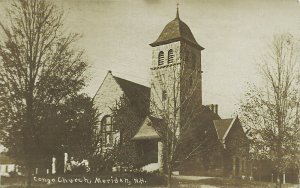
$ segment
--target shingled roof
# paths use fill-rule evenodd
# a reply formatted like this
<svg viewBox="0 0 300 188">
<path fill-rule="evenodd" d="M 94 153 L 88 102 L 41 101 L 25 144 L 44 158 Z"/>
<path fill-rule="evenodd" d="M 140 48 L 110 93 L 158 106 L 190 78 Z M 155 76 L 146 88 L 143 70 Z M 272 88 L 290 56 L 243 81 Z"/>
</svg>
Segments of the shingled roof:
<svg viewBox="0 0 300 188">
<path fill-rule="evenodd" d="M 159 139 L 160 137 L 157 130 L 153 127 L 157 126 L 157 122 L 153 122 L 153 118 L 151 118 L 148 116 L 147 116 L 142 124 L 140 128 L 133 138 L 131 139 L 134 140 L 140 140 L 155 139 Z"/>
<path fill-rule="evenodd" d="M 205 49 L 199 45 L 195 39 L 190 29 L 179 17 L 178 8 L 176 18 L 167 24 L 161 33 L 156 41 L 150 44 L 152 47 L 164 44 L 166 44 L 178 41 L 182 41 L 186 42 L 195 47 L 201 50 Z"/>
<path fill-rule="evenodd" d="M 137 107 L 140 109 L 138 110 L 148 111 L 149 106 L 150 92 L 150 88 L 133 82 L 127 80 L 114 76 L 113 76 L 116 81 L 124 92 L 126 97 Z"/>
<path fill-rule="evenodd" d="M 235 118 L 229 118 L 227 119 L 213 120 L 214 125 L 217 132 L 218 138 L 221 139 L 225 139 L 226 135 L 227 137 L 228 132 L 232 126 L 233 122 L 234 124 Z"/>
</svg>

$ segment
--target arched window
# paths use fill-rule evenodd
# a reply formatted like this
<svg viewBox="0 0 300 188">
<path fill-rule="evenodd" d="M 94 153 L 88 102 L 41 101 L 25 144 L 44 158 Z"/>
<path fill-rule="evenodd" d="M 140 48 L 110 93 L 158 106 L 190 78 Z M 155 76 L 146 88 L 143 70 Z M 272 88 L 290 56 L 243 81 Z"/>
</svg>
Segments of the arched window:
<svg viewBox="0 0 300 188">
<path fill-rule="evenodd" d="M 172 49 L 171 48 L 168 52 L 168 64 L 175 62 L 174 61 L 174 54 Z"/>
<path fill-rule="evenodd" d="M 112 146 L 113 142 L 113 138 L 112 133 L 113 135 L 113 130 L 112 117 L 110 116 L 104 116 L 101 122 L 102 141 L 103 141 L 104 146 Z"/>
<path fill-rule="evenodd" d="M 164 52 L 162 51 L 160 51 L 158 57 L 158 64 L 159 66 L 164 64 Z"/>
</svg>

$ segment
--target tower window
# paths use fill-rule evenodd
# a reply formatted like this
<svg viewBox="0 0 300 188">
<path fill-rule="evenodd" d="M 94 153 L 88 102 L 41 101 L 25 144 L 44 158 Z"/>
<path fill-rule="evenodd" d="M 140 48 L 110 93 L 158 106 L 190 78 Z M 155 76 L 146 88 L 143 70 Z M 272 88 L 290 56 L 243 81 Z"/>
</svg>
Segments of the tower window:
<svg viewBox="0 0 300 188">
<path fill-rule="evenodd" d="M 191 64 L 191 68 L 194 69 L 195 69 L 196 65 L 196 55 L 194 54 L 192 54 Z"/>
<path fill-rule="evenodd" d="M 162 51 L 160 51 L 158 57 L 158 64 L 159 66 L 164 64 L 164 52 Z"/>
<path fill-rule="evenodd" d="M 162 93 L 162 101 L 168 100 L 167 99 L 167 93 L 164 89 Z"/>
<path fill-rule="evenodd" d="M 113 142 L 113 135 L 112 137 L 113 132 L 112 117 L 110 116 L 107 116 L 103 117 L 103 118 L 101 122 L 101 127 L 102 139 L 104 146 L 112 146 Z"/>
<path fill-rule="evenodd" d="M 168 52 L 168 64 L 175 62 L 174 61 L 174 54 L 172 49 L 171 48 Z"/>
</svg>

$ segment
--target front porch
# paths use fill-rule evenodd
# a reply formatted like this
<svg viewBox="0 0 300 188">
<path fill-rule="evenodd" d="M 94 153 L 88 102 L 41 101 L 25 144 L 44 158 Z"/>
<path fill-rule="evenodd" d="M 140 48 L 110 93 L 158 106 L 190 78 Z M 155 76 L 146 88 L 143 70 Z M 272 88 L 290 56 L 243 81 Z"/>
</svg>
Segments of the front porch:
<svg viewBox="0 0 300 188">
<path fill-rule="evenodd" d="M 147 116 L 142 125 L 138 131 L 132 139 L 136 144 L 137 146 L 139 158 L 140 158 L 142 162 L 141 167 L 142 165 L 141 170 L 149 172 L 158 170 L 162 172 L 163 168 L 163 144 L 161 141 L 160 136 L 157 131 L 156 131 L 152 125 L 153 123 L 149 117 L 148 118 Z"/>
<path fill-rule="evenodd" d="M 251 163 L 249 163 L 246 157 L 240 156 L 234 156 L 236 155 L 228 157 L 226 161 L 224 161 L 224 175 L 228 177 L 238 177 L 243 178 L 248 177 L 252 177 L 251 170 Z"/>
<path fill-rule="evenodd" d="M 235 177 L 241 177 L 245 176 L 244 177 L 248 175 L 247 172 L 247 163 L 245 158 L 236 156 L 233 156 L 232 159 L 232 176 Z"/>
<path fill-rule="evenodd" d="M 141 140 L 135 140 L 135 142 L 137 146 L 139 158 L 140 158 L 142 162 L 141 165 L 141 170 L 144 171 L 150 172 L 157 171 L 157 170 L 162 171 L 163 167 L 162 155 L 162 148 L 163 148 L 162 144 L 163 143 L 156 139 L 143 139 Z"/>
</svg>

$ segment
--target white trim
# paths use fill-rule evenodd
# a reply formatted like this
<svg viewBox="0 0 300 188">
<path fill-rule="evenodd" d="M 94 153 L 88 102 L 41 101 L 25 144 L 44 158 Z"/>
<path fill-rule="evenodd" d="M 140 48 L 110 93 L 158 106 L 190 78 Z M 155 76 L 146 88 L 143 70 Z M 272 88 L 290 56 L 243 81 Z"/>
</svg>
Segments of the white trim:
<svg viewBox="0 0 300 188">
<path fill-rule="evenodd" d="M 237 115 L 232 121 L 229 127 L 226 131 L 223 137 L 223 139 L 224 141 L 227 136 L 234 123 L 238 117 Z"/>
<path fill-rule="evenodd" d="M 106 75 L 102 81 L 102 82 L 96 92 L 93 98 L 94 101 L 94 99 L 98 93 L 103 84 L 106 79 L 108 75 L 108 74 L 112 73 L 108 71 Z"/>
<path fill-rule="evenodd" d="M 218 131 L 216 126 L 215 121 L 219 121 L 217 120 L 213 120 L 214 127 L 216 131 L 218 139 L 220 139 L 219 136 Z"/>
</svg>

